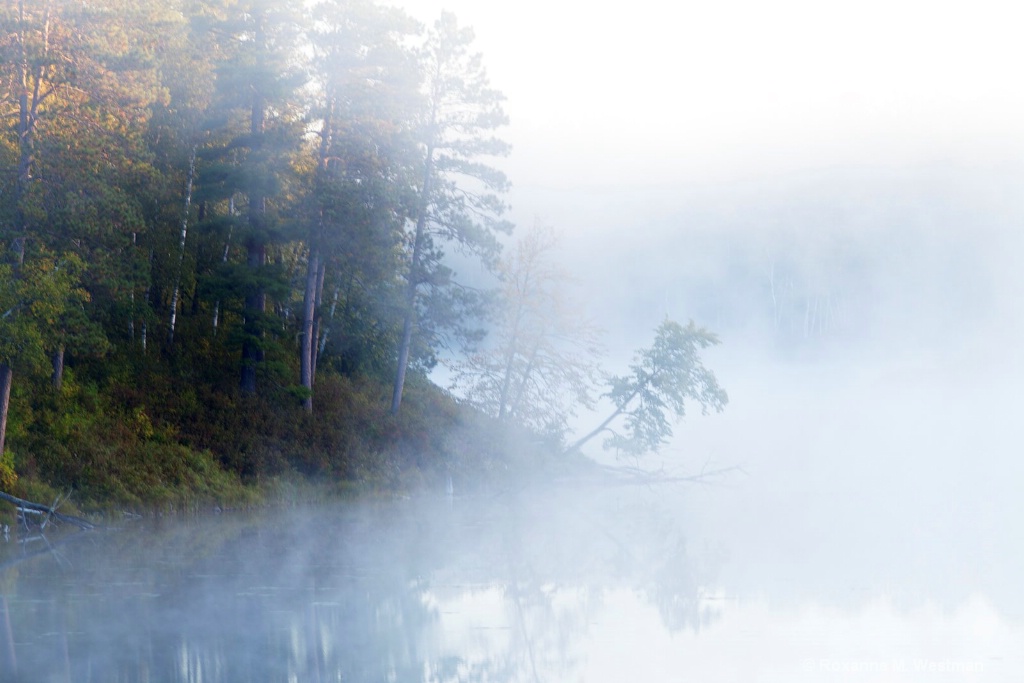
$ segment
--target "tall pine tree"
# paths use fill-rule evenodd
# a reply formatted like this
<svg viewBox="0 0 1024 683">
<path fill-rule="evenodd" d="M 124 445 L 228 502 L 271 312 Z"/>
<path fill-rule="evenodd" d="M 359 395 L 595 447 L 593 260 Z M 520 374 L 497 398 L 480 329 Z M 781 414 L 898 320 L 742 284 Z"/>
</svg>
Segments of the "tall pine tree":
<svg viewBox="0 0 1024 683">
<path fill-rule="evenodd" d="M 411 216 L 413 228 L 410 236 L 402 328 L 390 412 L 399 412 L 416 329 L 432 307 L 458 304 L 458 292 L 444 263 L 444 246 L 451 245 L 479 256 L 485 264 L 494 265 L 500 248 L 496 233 L 511 232 L 511 224 L 500 219 L 505 207 L 499 195 L 509 188 L 505 174 L 484 162 L 489 157 L 506 155 L 510 147 L 493 133 L 508 122 L 501 93 L 491 87 L 480 55 L 469 51 L 474 37 L 471 29 L 459 27 L 453 14 L 443 13 L 428 35 L 421 57 L 425 96 L 418 126 L 420 153 L 415 203 Z"/>
</svg>

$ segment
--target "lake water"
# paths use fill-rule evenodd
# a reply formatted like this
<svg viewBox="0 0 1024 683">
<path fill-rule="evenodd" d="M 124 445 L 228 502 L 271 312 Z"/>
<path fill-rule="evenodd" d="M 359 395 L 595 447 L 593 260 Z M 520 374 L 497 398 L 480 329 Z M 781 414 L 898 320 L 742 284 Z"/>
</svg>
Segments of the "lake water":
<svg viewBox="0 0 1024 683">
<path fill-rule="evenodd" d="M 1015 411 L 1016 384 L 990 376 L 971 386 L 927 367 L 842 375 L 810 369 L 786 370 L 747 387 L 739 376 L 728 379 L 734 402 L 722 417 L 690 421 L 675 447 L 688 453 L 689 471 L 737 464 L 744 469 L 704 485 L 552 485 L 487 496 L 426 496 L 416 499 L 127 522 L 120 529 L 53 537 L 54 549 L 0 571 L 0 680 L 24 682 L 469 682 L 770 681 L 787 682 L 1020 681 L 1024 676 L 1024 614 L 1020 434 Z"/>
<path fill-rule="evenodd" d="M 413 500 L 127 524 L 122 530 L 83 534 L 4 572 L 3 664 L 9 681 L 178 681 L 190 683 L 240 681 L 932 681 L 1011 681 L 1024 671 L 1024 631 L 1020 618 L 983 593 L 941 596 L 930 586 L 879 582 L 876 574 L 864 575 L 863 548 L 851 548 L 852 571 L 810 581 L 803 572 L 773 577 L 780 567 L 762 566 L 764 582 L 736 591 L 746 572 L 734 567 L 728 547 L 688 538 L 685 506 L 675 506 L 672 488 L 603 487 L 523 493 L 486 499 Z"/>
</svg>

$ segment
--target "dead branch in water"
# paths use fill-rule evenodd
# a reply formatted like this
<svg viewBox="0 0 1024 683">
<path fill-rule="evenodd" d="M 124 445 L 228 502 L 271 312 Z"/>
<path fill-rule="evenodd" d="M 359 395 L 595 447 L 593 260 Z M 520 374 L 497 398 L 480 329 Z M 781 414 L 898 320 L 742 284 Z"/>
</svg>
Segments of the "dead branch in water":
<svg viewBox="0 0 1024 683">
<path fill-rule="evenodd" d="M 739 466 L 724 467 L 711 470 L 703 469 L 698 474 L 686 475 L 674 475 L 667 472 L 663 468 L 658 470 L 648 470 L 637 467 L 608 465 L 598 464 L 597 469 L 613 478 L 614 483 L 625 485 L 646 485 L 676 483 L 693 483 L 708 484 L 727 475 L 735 473 L 746 474 L 745 470 Z"/>
<path fill-rule="evenodd" d="M 45 529 L 46 521 L 51 520 L 75 525 L 84 530 L 96 529 L 94 524 L 82 518 L 57 512 L 56 508 L 61 502 L 59 498 L 51 505 L 37 503 L 19 498 L 0 491 L 0 499 L 11 503 L 24 513 L 31 513 L 46 514 L 47 518 L 42 525 Z"/>
</svg>

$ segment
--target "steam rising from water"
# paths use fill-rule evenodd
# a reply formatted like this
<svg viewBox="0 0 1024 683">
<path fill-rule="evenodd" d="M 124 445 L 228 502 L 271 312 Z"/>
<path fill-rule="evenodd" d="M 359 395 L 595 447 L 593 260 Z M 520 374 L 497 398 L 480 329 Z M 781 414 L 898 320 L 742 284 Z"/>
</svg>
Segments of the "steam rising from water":
<svg viewBox="0 0 1024 683">
<path fill-rule="evenodd" d="M 140 526 L 59 545 L 61 563 L 45 555 L 22 564 L 8 580 L 5 600 L 12 628 L 0 634 L 16 661 L 20 681 L 110 680 L 199 682 L 306 680 L 491 681 L 580 681 L 607 683 L 639 677 L 657 682 L 688 678 L 813 681 L 940 680 L 1013 680 L 1023 664 L 1020 614 L 1007 613 L 1007 593 L 975 591 L 951 596 L 932 573 L 873 572 L 869 556 L 880 547 L 859 542 L 823 561 L 807 550 L 821 544 L 822 532 L 850 541 L 848 530 L 829 522 L 771 530 L 770 524 L 795 520 L 755 508 L 767 537 L 757 544 L 727 528 L 718 536 L 690 508 L 718 513 L 705 496 L 683 488 L 596 487 L 576 485 L 482 498 L 428 499 L 314 508 L 256 516 L 231 514 L 214 519 Z M 927 551 L 930 545 L 905 537 L 909 547 L 893 561 Z"/>
</svg>

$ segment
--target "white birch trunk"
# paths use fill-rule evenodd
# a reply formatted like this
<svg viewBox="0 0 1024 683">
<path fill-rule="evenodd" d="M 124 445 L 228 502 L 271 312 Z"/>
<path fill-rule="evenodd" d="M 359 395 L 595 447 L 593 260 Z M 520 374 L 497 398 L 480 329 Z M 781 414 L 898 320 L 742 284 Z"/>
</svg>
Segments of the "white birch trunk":
<svg viewBox="0 0 1024 683">
<path fill-rule="evenodd" d="M 197 148 L 195 144 L 191 151 L 186 189 L 183 215 L 181 225 L 176 273 L 170 308 L 169 331 L 168 342 L 169 346 L 173 346 L 180 286 L 187 234 L 190 208 L 192 198 Z"/>
</svg>

